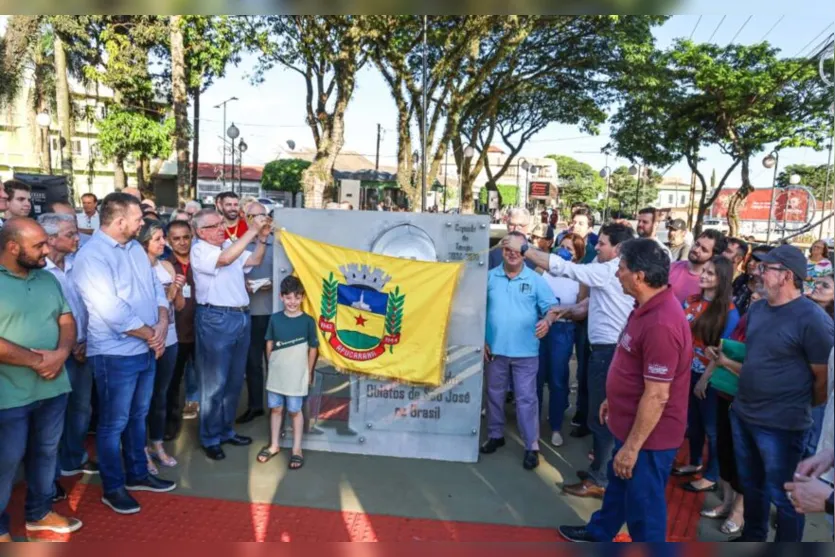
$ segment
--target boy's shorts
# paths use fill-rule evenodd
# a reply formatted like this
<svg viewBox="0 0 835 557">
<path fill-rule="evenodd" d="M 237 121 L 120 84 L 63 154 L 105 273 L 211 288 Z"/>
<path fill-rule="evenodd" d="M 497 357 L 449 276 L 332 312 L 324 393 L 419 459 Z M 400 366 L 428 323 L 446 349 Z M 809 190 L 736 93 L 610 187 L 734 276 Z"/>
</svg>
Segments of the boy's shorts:
<svg viewBox="0 0 835 557">
<path fill-rule="evenodd" d="M 301 396 L 287 396 L 273 392 L 267 390 L 267 404 L 270 409 L 286 406 L 288 412 L 293 413 L 297 413 L 301 411 L 305 397 Z"/>
</svg>

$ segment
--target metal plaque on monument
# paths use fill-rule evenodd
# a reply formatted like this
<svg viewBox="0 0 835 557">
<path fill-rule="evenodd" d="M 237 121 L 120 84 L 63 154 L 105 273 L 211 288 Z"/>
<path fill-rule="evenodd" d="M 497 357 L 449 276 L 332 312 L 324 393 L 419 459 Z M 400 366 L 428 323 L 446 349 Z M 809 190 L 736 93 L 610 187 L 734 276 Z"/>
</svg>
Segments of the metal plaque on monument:
<svg viewBox="0 0 835 557">
<path fill-rule="evenodd" d="M 468 462 L 477 462 L 481 411 L 488 247 L 489 243 L 489 218 L 483 216 L 371 211 L 292 209 L 275 209 L 274 218 L 278 227 L 313 240 L 347 248 L 424 261 L 462 261 L 466 263 L 454 298 L 449 327 L 444 381 L 439 388 L 411 386 L 336 369 L 324 360 L 319 362 L 305 409 L 306 416 L 305 449 L 338 452 Z M 274 307 L 281 312 L 278 284 L 293 271 L 281 243 L 276 242 L 274 262 Z M 282 442 L 289 445 L 292 436 L 288 433 Z"/>
</svg>

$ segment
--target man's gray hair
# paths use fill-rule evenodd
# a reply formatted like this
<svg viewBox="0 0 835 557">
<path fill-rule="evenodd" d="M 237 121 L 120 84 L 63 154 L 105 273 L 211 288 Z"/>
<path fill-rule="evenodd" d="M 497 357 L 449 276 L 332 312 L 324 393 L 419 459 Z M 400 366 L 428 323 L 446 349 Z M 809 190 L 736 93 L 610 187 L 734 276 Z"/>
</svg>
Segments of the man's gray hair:
<svg viewBox="0 0 835 557">
<path fill-rule="evenodd" d="M 186 203 L 183 210 L 194 209 L 198 211 L 202 210 L 202 205 L 198 201 L 192 200 Z"/>
<path fill-rule="evenodd" d="M 55 213 L 45 213 L 38 217 L 37 221 L 49 236 L 56 236 L 60 231 L 60 226 L 62 222 L 69 223 L 76 223 L 76 219 L 72 215 Z"/>
<path fill-rule="evenodd" d="M 212 208 L 206 208 L 208 209 L 203 209 L 194 215 L 193 220 L 193 225 L 196 230 L 202 228 L 204 222 L 207 217 L 212 216 L 220 216 L 216 209 Z"/>
<path fill-rule="evenodd" d="M 510 210 L 508 217 L 509 221 L 515 217 L 519 217 L 525 223 L 524 226 L 529 226 L 531 223 L 531 214 L 527 209 L 523 208 L 515 207 Z"/>
</svg>

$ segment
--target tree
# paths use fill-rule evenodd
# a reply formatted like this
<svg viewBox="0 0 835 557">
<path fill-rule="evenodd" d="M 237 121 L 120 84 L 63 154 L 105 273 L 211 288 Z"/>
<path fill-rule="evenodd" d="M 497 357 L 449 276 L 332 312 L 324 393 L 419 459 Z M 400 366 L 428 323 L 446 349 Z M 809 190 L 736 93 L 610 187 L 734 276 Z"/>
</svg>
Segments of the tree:
<svg viewBox="0 0 835 557">
<path fill-rule="evenodd" d="M 559 155 L 550 155 L 546 157 L 556 161 L 559 179 L 559 196 L 564 208 L 569 209 L 573 203 L 582 202 L 592 205 L 596 204 L 599 197 L 605 193 L 606 181 L 600 177 L 599 173 L 589 165 L 567 156 Z"/>
<path fill-rule="evenodd" d="M 263 81 L 265 72 L 278 64 L 297 72 L 304 78 L 307 93 L 306 100 L 307 123 L 313 136 L 316 150 L 312 163 L 305 171 L 302 180 L 304 186 L 305 206 L 311 208 L 322 208 L 325 189 L 332 184 L 332 172 L 335 161 L 344 144 L 344 115 L 355 88 L 357 71 L 365 64 L 365 28 L 362 16 L 267 16 L 249 19 L 252 26 L 247 38 L 262 54 L 255 75 L 255 81 Z"/>
<path fill-rule="evenodd" d="M 105 118 L 98 123 L 99 135 L 99 147 L 103 155 L 116 161 L 116 168 L 122 168 L 126 159 L 132 156 L 138 160 L 155 158 L 164 160 L 172 153 L 172 138 L 176 121 L 172 118 L 162 119 L 144 111 L 134 111 L 113 107 Z M 123 182 L 119 187 L 124 188 L 127 184 Z M 142 167 L 137 167 L 137 171 L 143 171 Z"/>
<path fill-rule="evenodd" d="M 179 200 L 188 200 L 189 172 L 189 145 L 190 133 L 187 113 L 188 103 L 185 52 L 183 32 L 183 16 L 173 15 L 169 17 L 172 87 L 175 124 L 175 140 L 177 156 L 177 189 Z M 197 172 L 196 166 L 193 172 Z"/>
<path fill-rule="evenodd" d="M 628 214 L 635 214 L 638 209 L 653 205 L 658 195 L 657 186 L 662 178 L 660 174 L 650 171 L 645 172 L 639 184 L 637 176 L 630 175 L 629 170 L 625 165 L 614 170 L 610 179 L 609 210 L 615 208 Z"/>
<path fill-rule="evenodd" d="M 801 179 L 799 185 L 809 188 L 817 200 L 822 201 L 826 201 L 833 193 L 833 184 L 835 184 L 835 167 L 832 165 L 822 165 L 814 166 L 802 164 L 787 165 L 777 176 L 777 185 L 780 187 L 786 187 L 790 185 L 789 178 L 794 174 L 799 175 Z"/>
<path fill-rule="evenodd" d="M 804 146 L 821 149 L 826 135 L 827 100 L 824 86 L 817 76 L 817 60 L 777 58 L 779 51 L 764 43 L 749 46 L 731 45 L 695 44 L 687 40 L 680 40 L 667 51 L 654 53 L 647 63 L 636 67 L 619 82 L 623 103 L 613 120 L 613 145 L 619 155 L 659 167 L 666 166 L 684 158 L 703 187 L 695 227 L 698 234 L 705 213 L 713 203 L 735 169 L 740 168 L 741 186 L 730 199 L 728 211 L 730 234 L 738 234 L 738 210 L 751 190 L 749 160 L 772 144 L 778 149 Z M 702 148 L 716 144 L 732 161 L 710 194 L 706 178 L 699 168 Z"/>
<path fill-rule="evenodd" d="M 303 190 L 302 175 L 312 163 L 302 159 L 279 159 L 267 163 L 264 167 L 262 174 L 261 184 L 264 189 L 288 192 L 294 194 Z"/>
</svg>

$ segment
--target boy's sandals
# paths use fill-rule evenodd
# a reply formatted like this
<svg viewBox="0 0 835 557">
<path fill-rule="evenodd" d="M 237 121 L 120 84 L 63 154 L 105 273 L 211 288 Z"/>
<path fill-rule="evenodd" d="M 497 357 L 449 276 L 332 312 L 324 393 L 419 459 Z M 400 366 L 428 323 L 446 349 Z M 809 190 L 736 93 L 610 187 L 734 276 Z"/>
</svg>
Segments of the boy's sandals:
<svg viewBox="0 0 835 557">
<path fill-rule="evenodd" d="M 302 455 L 293 454 L 290 458 L 288 467 L 292 470 L 297 470 L 301 468 L 304 464 L 304 459 Z"/>
<path fill-rule="evenodd" d="M 257 456 L 257 461 L 260 463 L 265 463 L 269 461 L 278 454 L 281 450 L 273 452 L 270 450 L 270 446 L 264 446 L 259 452 Z"/>
</svg>

